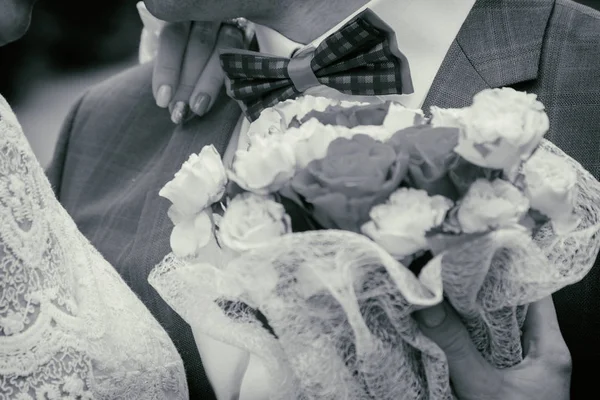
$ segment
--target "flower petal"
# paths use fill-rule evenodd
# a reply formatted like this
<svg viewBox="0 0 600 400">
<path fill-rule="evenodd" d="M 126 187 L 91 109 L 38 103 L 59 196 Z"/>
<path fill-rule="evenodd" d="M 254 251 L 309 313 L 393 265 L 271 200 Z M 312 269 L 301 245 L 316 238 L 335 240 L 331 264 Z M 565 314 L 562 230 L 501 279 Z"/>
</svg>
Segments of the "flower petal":
<svg viewBox="0 0 600 400">
<path fill-rule="evenodd" d="M 228 170 L 228 176 L 241 187 L 247 190 L 260 194 L 270 193 L 278 190 L 294 175 L 296 163 L 294 152 L 290 145 L 286 142 L 273 140 L 258 146 L 253 146 L 247 151 L 237 151 L 232 170 Z"/>
<path fill-rule="evenodd" d="M 408 232 L 403 233 L 382 231 L 378 229 L 373 221 L 369 221 L 361 227 L 361 231 L 384 249 L 397 260 L 403 259 L 427 248 L 428 243 L 424 235 L 421 237 L 413 235 Z"/>
<path fill-rule="evenodd" d="M 238 252 L 242 252 L 265 245 L 281 235 L 291 232 L 291 221 L 283 206 L 275 201 L 269 196 L 260 196 L 249 192 L 238 196 L 232 200 L 220 223 L 219 236 L 221 242 L 227 247 Z"/>
<path fill-rule="evenodd" d="M 170 243 L 173 253 L 178 257 L 183 258 L 192 257 L 197 255 L 198 250 L 205 246 L 209 243 L 213 230 L 212 222 L 206 211 L 198 214 L 195 218 L 186 220 L 178 224 L 174 227 L 170 237 Z"/>
</svg>

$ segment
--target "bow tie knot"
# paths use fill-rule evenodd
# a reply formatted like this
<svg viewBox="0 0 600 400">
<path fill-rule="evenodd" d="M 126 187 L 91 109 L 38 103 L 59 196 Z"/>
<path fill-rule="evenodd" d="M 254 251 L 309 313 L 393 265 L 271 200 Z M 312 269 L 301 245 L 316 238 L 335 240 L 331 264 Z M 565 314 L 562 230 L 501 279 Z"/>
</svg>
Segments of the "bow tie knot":
<svg viewBox="0 0 600 400">
<path fill-rule="evenodd" d="M 221 64 L 229 82 L 229 94 L 239 102 L 247 117 L 252 121 L 258 118 L 262 110 L 285 100 L 296 97 L 311 87 L 324 85 L 350 95 L 370 95 L 407 94 L 413 92 L 408 62 L 402 53 L 396 49 L 393 31 L 370 10 L 366 10 L 336 32 L 327 38 L 316 48 L 308 48 L 289 58 L 272 56 L 250 51 L 233 49 L 221 52 Z"/>
<path fill-rule="evenodd" d="M 315 49 L 312 48 L 300 54 L 292 56 L 287 66 L 287 72 L 290 80 L 291 80 L 294 87 L 297 92 L 302 93 L 311 87 L 317 86 L 321 85 L 315 73 L 312 68 L 311 63 L 314 57 Z"/>
</svg>

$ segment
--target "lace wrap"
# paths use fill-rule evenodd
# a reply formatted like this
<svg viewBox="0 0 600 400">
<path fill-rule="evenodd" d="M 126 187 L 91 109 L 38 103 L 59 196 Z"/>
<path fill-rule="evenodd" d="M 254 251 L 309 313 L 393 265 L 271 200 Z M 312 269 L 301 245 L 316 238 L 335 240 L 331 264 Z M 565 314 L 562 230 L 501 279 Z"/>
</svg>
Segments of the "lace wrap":
<svg viewBox="0 0 600 400">
<path fill-rule="evenodd" d="M 0 399 L 35 399 L 187 399 L 188 393 L 182 361 L 166 333 L 108 263 L 77 229 L 76 225 L 58 202 L 15 117 L 5 100 L 0 96 Z"/>
<path fill-rule="evenodd" d="M 436 257 L 416 276 L 366 237 L 349 232 L 330 230 L 287 235 L 260 249 L 247 253 L 222 267 L 179 259 L 170 254 L 150 274 L 150 282 L 167 302 L 195 328 L 216 339 L 248 351 L 261 359 L 269 372 L 270 399 L 453 399 L 445 357 L 439 348 L 419 331 L 411 312 L 438 303 L 446 297 L 462 317 L 474 342 L 485 358 L 502 369 L 522 361 L 520 333 L 528 304 L 543 298 L 583 278 L 593 265 L 599 249 L 600 210 L 600 184 L 580 165 L 546 140 L 539 151 L 559 155 L 567 160 L 578 172 L 576 204 L 575 210 L 581 221 L 575 232 L 558 237 L 548 223 L 532 238 L 522 231 L 506 229 L 495 231 Z M 227 306 L 231 301 L 245 304 L 262 312 L 267 318 L 277 337 L 270 335 L 248 308 Z"/>
</svg>

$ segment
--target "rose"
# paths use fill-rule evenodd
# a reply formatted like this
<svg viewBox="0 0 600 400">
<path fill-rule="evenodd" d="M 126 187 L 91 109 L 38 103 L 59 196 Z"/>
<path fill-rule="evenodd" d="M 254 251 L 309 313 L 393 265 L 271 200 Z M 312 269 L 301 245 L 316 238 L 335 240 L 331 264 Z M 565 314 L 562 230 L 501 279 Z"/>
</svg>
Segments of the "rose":
<svg viewBox="0 0 600 400">
<path fill-rule="evenodd" d="M 170 240 L 170 244 L 172 251 L 176 256 L 181 258 L 194 257 L 198 255 L 201 249 L 207 245 L 213 233 L 213 224 L 210 218 L 208 209 L 189 218 L 182 219 L 177 221 L 171 233 Z"/>
<path fill-rule="evenodd" d="M 301 120 L 309 113 L 313 111 L 323 111 L 332 106 L 339 105 L 343 107 L 351 107 L 351 106 L 365 103 L 342 101 L 326 97 L 318 96 L 305 95 L 294 99 L 287 100 L 276 105 L 274 108 L 280 112 L 285 127 L 289 127 L 289 124 L 294 120 Z"/>
<path fill-rule="evenodd" d="M 418 125 L 397 131 L 390 139 L 388 143 L 398 149 L 405 149 L 410 154 L 409 175 L 409 182 L 412 187 L 425 190 L 431 195 L 442 195 L 452 198 L 457 198 L 456 189 L 448 176 L 449 170 L 456 164 L 458 157 L 454 150 L 458 142 L 458 129 L 445 127 L 433 127 L 429 125 Z"/>
<path fill-rule="evenodd" d="M 305 95 L 294 99 L 290 99 L 279 103 L 262 111 L 258 118 L 249 125 L 248 134 L 251 138 L 255 136 L 263 137 L 269 134 L 280 134 L 286 131 L 292 121 L 304 118 L 306 114 L 315 111 L 323 111 L 333 105 L 343 104 L 337 100 L 324 97 L 318 97 Z M 350 104 L 343 103 L 348 107 Z"/>
<path fill-rule="evenodd" d="M 369 215 L 371 219 L 361 227 L 361 231 L 382 247 L 398 260 L 402 259 L 427 248 L 426 233 L 432 229 L 441 225 L 447 212 L 453 205 L 452 201 L 442 196 L 429 196 L 426 191 L 409 188 L 401 188 L 394 192 L 386 203 L 373 207 Z"/>
<path fill-rule="evenodd" d="M 175 225 L 184 218 L 193 216 L 208 206 L 221 199 L 224 193 L 227 181 L 226 173 L 220 155 L 212 145 L 203 148 L 199 154 L 192 154 L 175 175 L 174 179 L 169 182 L 159 191 L 159 195 L 170 200 L 173 204 L 168 213 Z"/>
<path fill-rule="evenodd" d="M 550 218 L 554 229 L 559 234 L 566 233 L 576 228 L 579 222 L 574 213 L 574 207 L 577 173 L 565 158 L 539 149 L 523 165 L 522 173 L 524 178 L 525 192 L 531 203 L 531 208 L 537 210 Z"/>
<path fill-rule="evenodd" d="M 332 126 L 348 128 L 351 135 L 362 133 L 366 134 L 380 141 L 386 141 L 396 132 L 405 128 L 424 123 L 425 122 L 422 110 L 416 110 L 408 109 L 401 105 L 391 101 L 379 103 L 363 103 L 350 106 L 344 103 L 332 105 L 323 111 L 315 110 L 308 113 L 305 117 L 298 121 L 298 124 L 303 125 L 315 119 L 325 126 Z"/>
<path fill-rule="evenodd" d="M 504 180 L 498 179 L 491 181 L 484 179 L 478 179 L 471 186 L 465 196 L 460 203 L 456 216 L 463 233 L 475 233 L 482 232 L 503 227 L 514 227 L 518 225 L 522 217 L 526 214 L 529 209 L 529 201 L 522 192 L 510 183 Z"/>
<path fill-rule="evenodd" d="M 227 176 L 236 183 L 243 189 L 254 193 L 264 195 L 275 192 L 280 189 L 291 179 L 295 172 L 296 161 L 293 148 L 288 142 L 284 141 L 277 137 L 272 137 L 260 138 L 258 136 L 248 150 L 237 150 L 231 170 L 227 170 Z"/>
<path fill-rule="evenodd" d="M 393 147 L 377 141 L 366 135 L 358 135 L 351 138 L 337 138 L 330 144 L 325 158 L 311 161 L 306 168 L 298 172 L 291 182 L 292 189 L 314 208 L 314 218 L 326 228 L 337 228 L 359 232 L 361 225 L 367 221 L 369 212 L 373 205 L 383 202 L 399 185 L 406 175 L 408 164 L 408 154 L 402 151 L 396 152 Z"/>
<path fill-rule="evenodd" d="M 347 105 L 335 104 L 329 106 L 324 110 L 313 110 L 307 113 L 303 118 L 299 119 L 299 123 L 302 124 L 312 119 L 316 119 L 324 125 L 328 125 L 343 126 L 349 128 L 353 128 L 359 126 L 381 126 L 389 112 L 391 102 L 386 102 L 382 103 L 362 104 L 348 107 Z"/>
<path fill-rule="evenodd" d="M 412 126 L 418 126 L 426 123 L 426 120 L 423 111 L 418 109 L 409 109 L 396 102 L 391 102 L 387 115 L 383 122 L 383 127 L 392 134 Z"/>
<path fill-rule="evenodd" d="M 537 95 L 520 92 L 510 88 L 484 90 L 475 96 L 472 106 L 459 110 L 455 109 L 447 110 L 432 107 L 432 125 L 437 126 L 447 126 L 460 128 L 459 144 L 454 150 L 460 155 L 471 163 L 483 167 L 503 170 L 512 178 L 519 164 L 530 156 L 548 130 L 549 122 L 542 103 L 537 100 Z"/>
<path fill-rule="evenodd" d="M 349 128 L 353 128 L 361 126 L 382 126 L 393 133 L 401 129 L 424 122 L 424 115 L 422 111 L 409 109 L 396 102 L 390 101 L 375 103 L 358 103 L 354 106 L 347 103 L 334 104 L 329 106 L 324 110 L 313 110 L 298 121 L 302 124 L 314 118 L 325 125 L 331 125 L 344 126 Z"/>
<path fill-rule="evenodd" d="M 281 135 L 286 130 L 287 126 L 282 117 L 281 112 L 274 108 L 268 108 L 263 110 L 258 118 L 250 124 L 247 134 L 251 144 L 257 137 L 264 138 L 270 135 Z"/>
<path fill-rule="evenodd" d="M 218 237 L 221 243 L 230 249 L 239 252 L 250 250 L 268 244 L 271 240 L 291 232 L 291 219 L 286 213 L 284 207 L 269 196 L 262 196 L 247 192 L 235 197 L 228 206 L 219 225 Z"/>
<path fill-rule="evenodd" d="M 304 169 L 311 161 L 324 158 L 328 148 L 332 141 L 340 137 L 349 137 L 353 136 L 349 129 L 341 126 L 323 125 L 316 119 L 312 119 L 298 127 L 289 128 L 280 139 L 287 142 L 294 151 L 297 169 Z"/>
<path fill-rule="evenodd" d="M 175 174 L 175 178 L 169 182 L 160 190 L 159 195 L 170 200 L 172 204 L 168 211 L 168 215 L 174 225 L 170 238 L 170 242 L 173 253 L 177 256 L 182 258 L 195 256 L 209 242 L 212 231 L 212 222 L 205 209 L 222 198 L 224 194 L 227 182 L 226 173 L 220 156 L 213 145 L 204 147 L 198 155 L 192 154 L 179 171 Z"/>
</svg>

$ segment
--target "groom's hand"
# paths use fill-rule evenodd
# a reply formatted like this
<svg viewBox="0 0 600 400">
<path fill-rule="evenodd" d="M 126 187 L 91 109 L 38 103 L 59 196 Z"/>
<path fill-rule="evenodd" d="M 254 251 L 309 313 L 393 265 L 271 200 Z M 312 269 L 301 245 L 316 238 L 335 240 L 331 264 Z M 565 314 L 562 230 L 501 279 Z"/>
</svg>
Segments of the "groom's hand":
<svg viewBox="0 0 600 400">
<path fill-rule="evenodd" d="M 571 360 L 569 351 L 561 335 L 552 299 L 549 297 L 530 305 L 523 329 L 523 340 L 524 360 L 516 366 L 503 370 L 495 368 L 484 359 L 471 341 L 466 329 L 450 306 L 445 303 L 416 313 L 422 332 L 436 343 L 446 353 L 450 371 L 450 378 L 459 400 L 535 400 L 568 400 L 570 395 Z"/>
<path fill-rule="evenodd" d="M 179 22 L 166 24 L 159 37 L 158 53 L 154 65 L 153 82 L 153 93 L 158 106 L 164 108 L 168 107 L 174 123 L 179 123 L 195 114 L 201 116 L 210 110 L 224 83 L 224 75 L 220 66 L 219 50 L 226 48 L 245 48 L 244 32 L 231 25 L 212 22 Z"/>
</svg>

